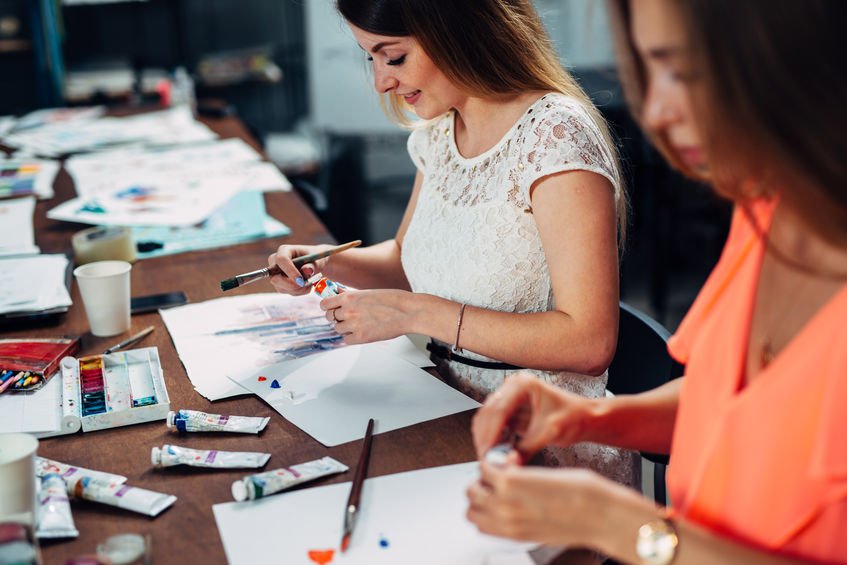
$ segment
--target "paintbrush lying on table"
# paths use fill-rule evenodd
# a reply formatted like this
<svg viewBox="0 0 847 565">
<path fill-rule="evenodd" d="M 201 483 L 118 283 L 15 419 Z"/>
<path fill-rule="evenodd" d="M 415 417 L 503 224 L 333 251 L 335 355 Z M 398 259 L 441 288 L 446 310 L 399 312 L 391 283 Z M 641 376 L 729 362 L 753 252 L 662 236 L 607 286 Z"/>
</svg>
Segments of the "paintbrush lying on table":
<svg viewBox="0 0 847 565">
<path fill-rule="evenodd" d="M 283 274 L 278 265 L 272 266 L 247 273 L 237 275 L 231 278 L 220 281 L 221 290 L 226 291 L 251 283 L 257 280 L 270 277 L 276 275 Z M 293 263 L 298 269 L 303 265 L 331 255 L 333 255 L 361 245 L 362 240 L 356 240 L 319 252 L 300 256 L 293 259 Z"/>
</svg>

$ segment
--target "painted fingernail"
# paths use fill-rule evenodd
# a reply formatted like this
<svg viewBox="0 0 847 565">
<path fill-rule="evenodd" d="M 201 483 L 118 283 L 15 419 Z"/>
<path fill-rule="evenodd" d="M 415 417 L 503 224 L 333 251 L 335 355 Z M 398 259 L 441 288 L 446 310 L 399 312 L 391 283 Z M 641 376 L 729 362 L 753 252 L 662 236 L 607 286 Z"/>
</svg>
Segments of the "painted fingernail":
<svg viewBox="0 0 847 565">
<path fill-rule="evenodd" d="M 298 276 L 295 280 L 295 283 L 300 287 L 304 287 L 305 283 L 303 278 L 302 276 Z"/>
</svg>

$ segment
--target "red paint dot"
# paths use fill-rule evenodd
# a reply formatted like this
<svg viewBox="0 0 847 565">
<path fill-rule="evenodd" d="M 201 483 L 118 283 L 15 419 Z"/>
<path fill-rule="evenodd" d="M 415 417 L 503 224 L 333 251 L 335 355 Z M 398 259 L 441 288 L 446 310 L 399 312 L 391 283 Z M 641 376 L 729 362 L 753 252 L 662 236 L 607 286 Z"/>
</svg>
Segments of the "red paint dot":
<svg viewBox="0 0 847 565">
<path fill-rule="evenodd" d="M 319 565 L 325 565 L 332 562 L 334 556 L 335 550 L 331 549 L 327 550 L 309 550 L 307 554 L 310 560 L 315 563 Z"/>
<path fill-rule="evenodd" d="M 268 379 L 264 376 L 259 376 L 258 379 L 259 382 L 262 382 L 267 380 Z"/>
</svg>

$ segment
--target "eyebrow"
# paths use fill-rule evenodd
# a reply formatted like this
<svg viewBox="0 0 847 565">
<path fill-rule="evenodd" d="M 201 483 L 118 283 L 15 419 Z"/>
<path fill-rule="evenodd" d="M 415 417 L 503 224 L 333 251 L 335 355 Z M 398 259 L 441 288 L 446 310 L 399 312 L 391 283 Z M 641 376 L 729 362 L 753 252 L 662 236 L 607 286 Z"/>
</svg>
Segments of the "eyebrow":
<svg viewBox="0 0 847 565">
<path fill-rule="evenodd" d="M 675 46 L 669 46 L 665 47 L 659 47 L 648 49 L 646 55 L 650 58 L 658 60 L 667 60 L 681 55 L 683 49 Z"/>
<path fill-rule="evenodd" d="M 394 45 L 398 43 L 397 41 L 384 41 L 386 42 L 381 42 L 375 45 L 371 50 L 372 53 L 376 53 L 380 51 L 382 49 L 387 46 Z"/>
</svg>

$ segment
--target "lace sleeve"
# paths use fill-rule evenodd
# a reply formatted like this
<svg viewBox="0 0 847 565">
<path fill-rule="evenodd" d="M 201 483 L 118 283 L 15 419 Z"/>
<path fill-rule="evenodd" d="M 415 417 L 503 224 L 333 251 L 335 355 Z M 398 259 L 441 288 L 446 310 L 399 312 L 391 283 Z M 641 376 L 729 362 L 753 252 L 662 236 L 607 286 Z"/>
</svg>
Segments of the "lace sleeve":
<svg viewBox="0 0 847 565">
<path fill-rule="evenodd" d="M 578 103 L 569 99 L 565 101 L 553 99 L 543 106 L 535 117 L 533 117 L 521 140 L 522 161 L 527 164 L 523 168 L 524 178 L 521 184 L 524 198 L 530 202 L 530 189 L 537 180 L 552 174 L 574 170 L 583 170 L 596 173 L 605 177 L 611 182 L 616 193 L 619 189 L 619 183 L 612 153 L 596 125 Z"/>
<path fill-rule="evenodd" d="M 430 139 L 430 127 L 424 126 L 419 126 L 412 131 L 407 140 L 407 150 L 411 159 L 419 171 L 424 172 L 427 160 L 427 151 Z"/>
</svg>

